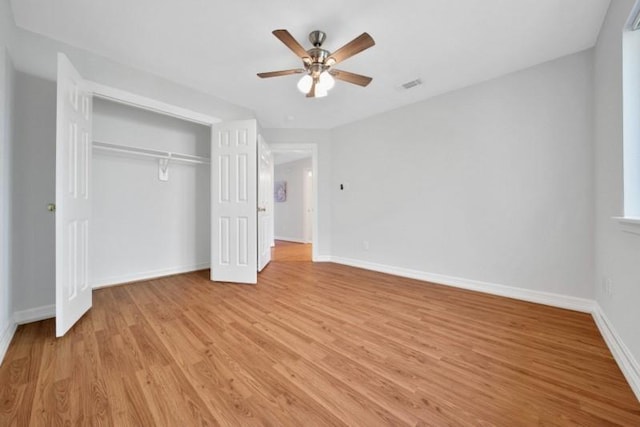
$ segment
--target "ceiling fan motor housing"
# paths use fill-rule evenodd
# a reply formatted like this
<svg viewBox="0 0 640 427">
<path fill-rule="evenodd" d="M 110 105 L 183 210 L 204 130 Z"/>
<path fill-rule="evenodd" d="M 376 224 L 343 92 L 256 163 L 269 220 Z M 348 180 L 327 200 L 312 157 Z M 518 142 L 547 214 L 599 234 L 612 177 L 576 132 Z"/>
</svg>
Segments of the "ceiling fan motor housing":
<svg viewBox="0 0 640 427">
<path fill-rule="evenodd" d="M 315 46 L 307 51 L 310 57 L 310 62 L 305 62 L 305 69 L 316 79 L 321 73 L 329 68 L 326 64 L 326 60 L 329 56 L 330 52 L 321 48 L 322 45 L 326 39 L 326 33 L 316 29 L 309 34 L 309 41 Z"/>
<path fill-rule="evenodd" d="M 323 44 L 326 39 L 326 33 L 323 32 L 319 30 L 314 30 L 316 31 L 312 31 L 309 35 L 309 39 L 313 46 L 315 47 L 319 47 Z"/>
<path fill-rule="evenodd" d="M 328 68 L 325 64 L 326 60 L 330 54 L 330 52 L 326 50 L 317 47 L 308 50 L 307 52 L 309 55 L 311 60 L 310 63 L 305 63 L 305 68 L 313 75 L 319 75 L 320 73 Z"/>
</svg>

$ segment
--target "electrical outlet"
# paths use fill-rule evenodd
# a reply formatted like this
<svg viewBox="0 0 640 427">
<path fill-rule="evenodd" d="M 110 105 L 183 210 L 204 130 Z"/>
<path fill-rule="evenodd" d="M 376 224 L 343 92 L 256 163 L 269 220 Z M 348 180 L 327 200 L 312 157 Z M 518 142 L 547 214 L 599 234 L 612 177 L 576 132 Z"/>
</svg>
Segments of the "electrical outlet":
<svg viewBox="0 0 640 427">
<path fill-rule="evenodd" d="M 363 243 L 363 249 L 366 251 L 370 250 L 369 249 L 369 242 L 368 240 L 364 240 Z"/>
</svg>

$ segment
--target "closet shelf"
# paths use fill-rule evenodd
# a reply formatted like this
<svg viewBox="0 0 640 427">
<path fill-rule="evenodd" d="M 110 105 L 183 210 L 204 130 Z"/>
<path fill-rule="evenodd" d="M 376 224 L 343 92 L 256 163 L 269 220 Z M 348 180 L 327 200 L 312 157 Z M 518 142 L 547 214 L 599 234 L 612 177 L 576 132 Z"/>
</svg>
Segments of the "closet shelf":
<svg viewBox="0 0 640 427">
<path fill-rule="evenodd" d="M 131 146 L 108 143 L 97 141 L 93 141 L 93 147 L 100 150 L 122 153 L 154 158 L 173 162 L 175 161 L 198 164 L 210 164 L 210 159 L 205 157 L 179 153 Z"/>
</svg>

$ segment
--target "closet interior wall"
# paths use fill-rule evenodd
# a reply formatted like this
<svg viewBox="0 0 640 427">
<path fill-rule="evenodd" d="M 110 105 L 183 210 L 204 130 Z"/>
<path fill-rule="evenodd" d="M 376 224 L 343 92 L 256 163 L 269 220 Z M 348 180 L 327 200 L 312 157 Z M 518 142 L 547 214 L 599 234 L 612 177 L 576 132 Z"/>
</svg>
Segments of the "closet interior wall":
<svg viewBox="0 0 640 427">
<path fill-rule="evenodd" d="M 158 276 L 208 268 L 210 261 L 210 165 L 170 161 L 168 165 L 168 181 L 159 180 L 159 160 L 130 153 L 121 153 L 94 148 L 92 178 L 93 213 L 89 242 L 90 269 L 89 278 L 93 288 Z M 93 139 L 97 142 L 205 157 L 210 159 L 210 128 L 145 110 L 94 97 L 93 116 Z"/>
</svg>

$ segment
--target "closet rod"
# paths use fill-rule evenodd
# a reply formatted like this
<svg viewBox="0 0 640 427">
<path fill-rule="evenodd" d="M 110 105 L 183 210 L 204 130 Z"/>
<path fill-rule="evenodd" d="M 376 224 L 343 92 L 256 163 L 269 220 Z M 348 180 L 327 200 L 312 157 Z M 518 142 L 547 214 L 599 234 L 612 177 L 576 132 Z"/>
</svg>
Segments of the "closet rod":
<svg viewBox="0 0 640 427">
<path fill-rule="evenodd" d="M 97 141 L 93 141 L 93 147 L 102 150 L 136 155 L 160 159 L 169 159 L 172 161 L 179 161 L 198 164 L 209 164 L 211 160 L 205 157 L 172 152 L 163 151 L 145 148 L 108 143 Z"/>
</svg>

